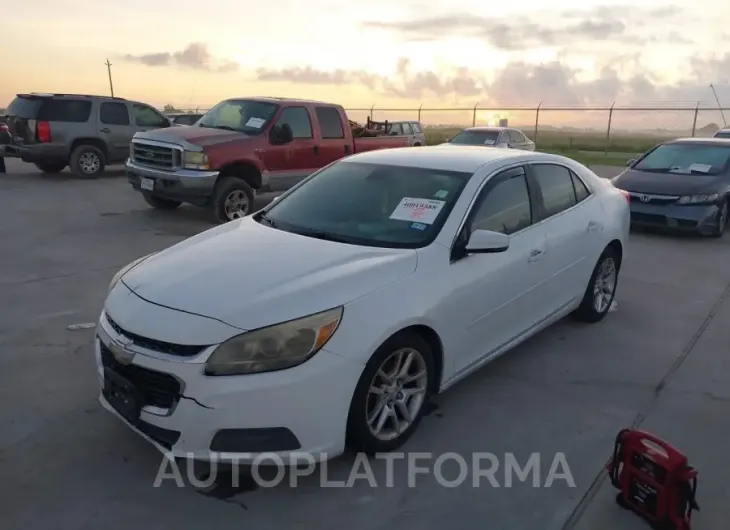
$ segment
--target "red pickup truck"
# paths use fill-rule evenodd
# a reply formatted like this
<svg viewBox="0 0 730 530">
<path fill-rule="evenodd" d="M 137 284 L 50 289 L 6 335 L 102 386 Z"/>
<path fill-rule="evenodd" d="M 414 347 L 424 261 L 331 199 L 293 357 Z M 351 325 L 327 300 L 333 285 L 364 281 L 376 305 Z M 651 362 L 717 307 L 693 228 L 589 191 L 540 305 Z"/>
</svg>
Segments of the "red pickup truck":
<svg viewBox="0 0 730 530">
<path fill-rule="evenodd" d="M 353 137 L 349 121 L 342 106 L 312 101 L 278 98 L 227 99 L 214 107 L 193 126 L 168 128 L 135 134 L 130 147 L 130 156 L 126 163 L 127 178 L 134 188 L 140 191 L 148 204 L 157 209 L 175 209 L 184 202 L 209 208 L 217 222 L 226 222 L 253 213 L 255 192 L 287 190 L 315 171 L 341 158 L 355 153 L 385 148 L 406 147 L 409 141 L 404 137 Z"/>
</svg>

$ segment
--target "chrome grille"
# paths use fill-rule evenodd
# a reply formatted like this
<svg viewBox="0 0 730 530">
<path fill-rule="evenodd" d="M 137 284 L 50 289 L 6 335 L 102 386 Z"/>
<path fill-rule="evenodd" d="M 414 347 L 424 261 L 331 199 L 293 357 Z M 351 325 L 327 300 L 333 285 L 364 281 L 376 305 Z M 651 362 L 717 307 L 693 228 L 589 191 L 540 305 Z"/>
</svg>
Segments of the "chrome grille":
<svg viewBox="0 0 730 530">
<path fill-rule="evenodd" d="M 136 141 L 132 143 L 132 149 L 131 158 L 137 164 L 163 170 L 172 170 L 181 167 L 182 150 L 178 148 L 160 146 L 156 144 L 150 144 Z"/>
<path fill-rule="evenodd" d="M 675 203 L 679 198 L 679 196 L 664 195 L 650 194 L 646 194 L 635 192 L 629 192 L 631 200 L 631 202 L 647 204 L 656 204 L 663 205 Z"/>
</svg>

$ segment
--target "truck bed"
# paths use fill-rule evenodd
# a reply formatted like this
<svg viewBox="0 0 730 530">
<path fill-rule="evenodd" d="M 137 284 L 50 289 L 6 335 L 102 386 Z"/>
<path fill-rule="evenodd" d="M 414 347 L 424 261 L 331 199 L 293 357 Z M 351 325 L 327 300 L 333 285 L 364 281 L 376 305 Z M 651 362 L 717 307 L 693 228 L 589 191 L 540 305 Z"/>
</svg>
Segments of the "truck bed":
<svg viewBox="0 0 730 530">
<path fill-rule="evenodd" d="M 402 147 L 409 147 L 408 138 L 404 136 L 396 136 L 392 137 L 384 136 L 378 137 L 357 137 L 353 138 L 354 146 L 353 148 L 355 153 L 365 152 L 375 150 Z"/>
</svg>

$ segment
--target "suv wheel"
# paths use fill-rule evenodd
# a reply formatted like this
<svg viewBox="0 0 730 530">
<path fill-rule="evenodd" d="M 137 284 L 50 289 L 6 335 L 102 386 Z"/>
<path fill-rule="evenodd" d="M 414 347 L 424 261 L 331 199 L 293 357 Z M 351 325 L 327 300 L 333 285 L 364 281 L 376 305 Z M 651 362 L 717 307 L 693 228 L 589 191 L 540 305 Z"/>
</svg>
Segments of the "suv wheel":
<svg viewBox="0 0 730 530">
<path fill-rule="evenodd" d="M 67 162 L 42 162 L 34 164 L 38 169 L 44 173 L 49 174 L 56 174 L 61 172 L 67 166 Z"/>
<path fill-rule="evenodd" d="M 84 178 L 98 178 L 104 170 L 105 164 L 105 158 L 103 152 L 99 149 L 91 145 L 81 145 L 74 150 L 71 156 L 70 165 L 71 171 L 77 176 Z"/>
<path fill-rule="evenodd" d="M 155 196 L 152 193 L 144 191 L 143 196 L 144 200 L 151 206 L 154 208 L 164 210 L 171 210 L 175 209 L 180 206 L 183 202 L 160 198 Z"/>
</svg>

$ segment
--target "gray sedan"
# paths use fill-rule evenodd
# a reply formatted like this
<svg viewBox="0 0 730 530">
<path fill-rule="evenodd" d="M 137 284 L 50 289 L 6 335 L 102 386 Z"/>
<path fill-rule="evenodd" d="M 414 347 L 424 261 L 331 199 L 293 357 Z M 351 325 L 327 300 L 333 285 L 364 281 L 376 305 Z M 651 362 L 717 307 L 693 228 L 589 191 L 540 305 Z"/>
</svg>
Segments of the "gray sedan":
<svg viewBox="0 0 730 530">
<path fill-rule="evenodd" d="M 447 142 L 453 145 L 476 145 L 493 147 L 510 148 L 525 150 L 530 151 L 535 151 L 535 143 L 528 138 L 520 131 L 514 128 L 500 127 L 472 127 L 463 130 Z"/>
</svg>

